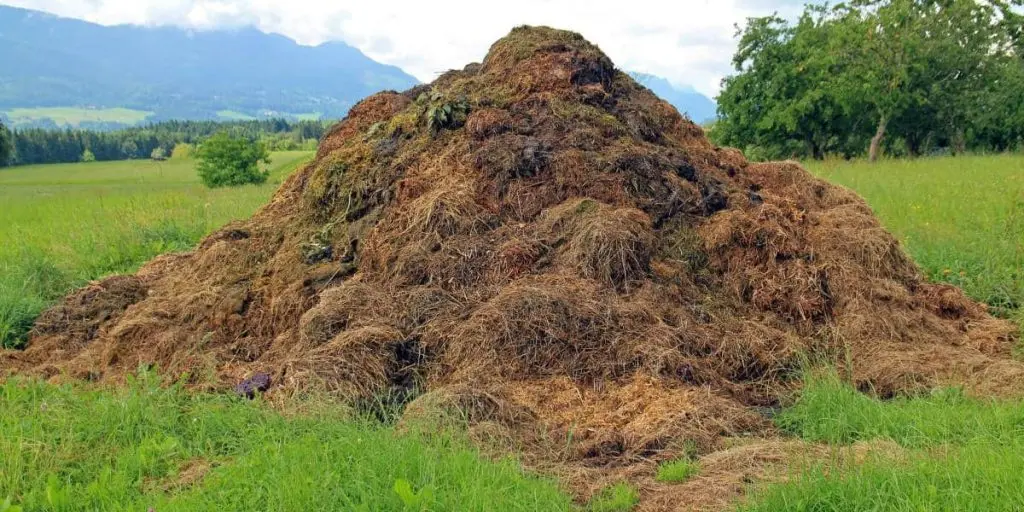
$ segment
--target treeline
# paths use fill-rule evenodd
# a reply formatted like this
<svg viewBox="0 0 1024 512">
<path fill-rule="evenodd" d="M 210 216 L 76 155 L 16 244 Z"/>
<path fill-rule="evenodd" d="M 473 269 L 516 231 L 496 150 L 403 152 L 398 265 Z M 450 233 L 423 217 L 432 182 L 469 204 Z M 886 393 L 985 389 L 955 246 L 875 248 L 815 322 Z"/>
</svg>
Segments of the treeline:
<svg viewBox="0 0 1024 512">
<path fill-rule="evenodd" d="M 222 122 L 212 121 L 166 121 L 148 125 L 113 131 L 99 131 L 75 129 L 54 130 L 33 128 L 9 131 L 0 127 L 0 145 L 6 137 L 12 146 L 6 158 L 0 159 L 0 165 L 21 165 L 86 161 L 102 161 L 168 157 L 180 144 L 196 144 L 215 133 L 224 132 L 251 139 L 259 139 L 272 151 L 314 149 L 329 124 L 323 121 L 301 121 L 293 122 L 282 119 Z"/>
<path fill-rule="evenodd" d="M 1003 151 L 1024 147 L 1024 17 L 1013 10 L 1022 6 L 1022 0 L 856 0 L 836 5 L 808 5 L 799 19 L 792 23 L 776 16 L 752 18 L 741 32 L 738 50 L 733 59 L 736 74 L 725 79 L 718 101 L 719 119 L 710 130 L 711 137 L 720 144 L 742 148 L 751 158 L 765 159 L 837 156 L 876 158 L 880 155 L 911 156 L 940 152 Z"/>
</svg>

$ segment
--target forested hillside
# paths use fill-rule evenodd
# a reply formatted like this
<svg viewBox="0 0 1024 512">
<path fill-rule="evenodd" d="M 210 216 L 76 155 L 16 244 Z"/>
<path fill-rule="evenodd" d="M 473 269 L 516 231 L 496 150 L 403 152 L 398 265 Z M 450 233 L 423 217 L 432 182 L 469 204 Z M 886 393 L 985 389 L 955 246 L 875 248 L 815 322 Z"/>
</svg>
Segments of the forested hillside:
<svg viewBox="0 0 1024 512">
<path fill-rule="evenodd" d="M 376 63 L 356 49 L 338 41 L 314 47 L 302 46 L 283 36 L 263 33 L 252 28 L 229 31 L 193 31 L 172 27 L 102 26 L 79 20 L 61 18 L 41 12 L 0 6 L 0 112 L 19 107 L 121 107 L 153 113 L 146 121 L 173 119 L 217 119 L 226 115 L 262 117 L 310 116 L 317 114 L 325 118 L 341 118 L 357 100 L 383 89 L 407 89 L 418 82 L 397 67 Z"/>
<path fill-rule="evenodd" d="M 6 131 L 0 123 L 0 146 L 6 138 L 14 144 L 6 156 L 0 148 L 0 166 L 91 161 L 127 160 L 141 158 L 163 158 L 171 156 L 179 145 L 194 145 L 212 134 L 223 131 L 250 139 L 261 139 L 272 151 L 313 150 L 329 123 L 318 121 L 291 122 L 283 119 L 225 122 L 201 121 L 167 121 L 150 125 L 113 131 L 31 129 Z"/>
</svg>

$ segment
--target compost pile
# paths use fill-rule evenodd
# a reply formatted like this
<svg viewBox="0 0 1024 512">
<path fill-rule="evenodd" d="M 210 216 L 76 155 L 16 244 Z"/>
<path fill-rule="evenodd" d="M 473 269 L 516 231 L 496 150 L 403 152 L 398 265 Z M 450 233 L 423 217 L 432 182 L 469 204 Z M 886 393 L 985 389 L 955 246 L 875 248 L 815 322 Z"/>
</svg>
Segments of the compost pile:
<svg viewBox="0 0 1024 512">
<path fill-rule="evenodd" d="M 169 376 L 189 375 L 193 383 L 228 388 L 257 373 L 271 375 L 270 394 L 316 387 L 361 404 L 383 396 L 414 397 L 405 414 L 428 415 L 439 409 L 460 411 L 470 424 L 508 433 L 523 450 L 583 468 L 624 468 L 673 455 L 683 440 L 708 453 L 728 436 L 770 434 L 769 411 L 797 385 L 804 363 L 832 363 L 862 388 L 886 396 L 951 382 L 986 392 L 1017 388 L 1024 372 L 1010 357 L 1016 329 L 950 286 L 930 284 L 857 194 L 813 177 L 795 163 L 749 163 L 738 151 L 713 146 L 700 128 L 615 67 L 600 50 L 575 33 L 522 26 L 494 44 L 484 60 L 403 93 L 385 92 L 366 98 L 324 137 L 315 160 L 291 176 L 253 219 L 228 225 L 205 239 L 194 252 L 158 257 L 133 276 L 113 277 L 82 289 L 39 317 L 27 350 L 0 354 L 0 368 L 48 376 L 113 380 L 153 363 Z"/>
</svg>

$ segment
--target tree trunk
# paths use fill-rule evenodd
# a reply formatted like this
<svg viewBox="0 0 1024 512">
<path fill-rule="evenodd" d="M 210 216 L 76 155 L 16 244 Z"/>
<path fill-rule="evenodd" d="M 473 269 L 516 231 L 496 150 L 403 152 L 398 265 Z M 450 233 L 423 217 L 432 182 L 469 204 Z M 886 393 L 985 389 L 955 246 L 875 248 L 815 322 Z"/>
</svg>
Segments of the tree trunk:
<svg viewBox="0 0 1024 512">
<path fill-rule="evenodd" d="M 955 155 L 963 155 L 966 151 L 966 145 L 965 136 L 963 130 L 959 129 L 954 129 L 953 134 L 952 141 L 953 151 Z"/>
<path fill-rule="evenodd" d="M 880 146 L 885 134 L 888 120 L 886 116 L 883 115 L 880 119 L 875 135 L 871 138 L 869 149 L 869 161 L 874 162 L 876 161 L 880 151 Z"/>
</svg>

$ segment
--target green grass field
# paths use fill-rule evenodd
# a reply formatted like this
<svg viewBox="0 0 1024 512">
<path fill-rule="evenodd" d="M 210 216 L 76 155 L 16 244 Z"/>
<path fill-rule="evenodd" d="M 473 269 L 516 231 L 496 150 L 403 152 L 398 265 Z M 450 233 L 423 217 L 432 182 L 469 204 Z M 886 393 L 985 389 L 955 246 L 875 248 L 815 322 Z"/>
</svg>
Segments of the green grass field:
<svg viewBox="0 0 1024 512">
<path fill-rule="evenodd" d="M 905 453 L 875 453 L 860 465 L 847 462 L 823 463 L 799 473 L 788 483 L 755 489 L 749 502 L 740 508 L 745 512 L 812 511 L 889 511 L 898 512 L 937 511 L 1024 511 L 1024 401 L 991 401 L 967 398 L 957 389 L 935 390 L 931 396 L 880 401 L 862 394 L 830 373 L 810 378 L 798 401 L 776 419 L 782 429 L 809 441 L 827 443 L 839 450 L 853 442 L 883 439 L 893 441 L 905 449 Z"/>
<path fill-rule="evenodd" d="M 207 233 L 231 220 L 246 218 L 268 199 L 283 177 L 312 155 L 307 152 L 289 152 L 272 155 L 271 177 L 267 184 L 230 189 L 208 189 L 200 184 L 192 160 L 103 162 L 19 167 L 0 170 L 0 239 L 7 242 L 0 245 L 0 344 L 17 347 L 39 312 L 73 288 L 106 275 L 129 272 L 158 254 L 189 249 Z"/>
<path fill-rule="evenodd" d="M 296 511 L 319 510 L 384 511 L 456 510 L 465 511 L 567 511 L 571 502 L 553 481 L 525 474 L 515 460 L 487 461 L 456 433 L 424 433 L 425 429 L 413 429 L 400 435 L 392 428 L 354 415 L 342 405 L 308 398 L 301 409 L 284 415 L 263 405 L 221 395 L 187 393 L 176 387 L 158 388 L 157 379 L 144 373 L 136 381 L 121 389 L 107 390 L 83 386 L 56 386 L 14 379 L 0 385 L 0 511 L 6 498 L 24 510 L 81 511 Z"/>
<path fill-rule="evenodd" d="M 85 122 L 95 122 L 100 123 L 107 122 L 134 125 L 142 122 L 154 112 L 134 110 L 123 108 L 111 108 L 95 109 L 72 107 L 48 107 L 46 108 L 18 108 L 4 112 L 10 121 L 12 126 L 16 128 L 22 125 L 46 119 L 50 119 L 59 126 L 76 127 Z"/>
<path fill-rule="evenodd" d="M 0 512 L 6 497 L 25 510 L 319 510 L 578 510 L 552 481 L 524 473 L 516 461 L 483 459 L 457 432 L 422 435 L 366 420 L 323 398 L 298 399 L 284 415 L 262 403 L 156 387 L 152 377 L 145 374 L 126 388 L 106 389 L 90 384 L 59 386 L 15 379 L 0 384 Z M 955 389 L 937 390 L 929 396 L 881 401 L 857 392 L 828 372 L 820 372 L 776 419 L 781 431 L 840 451 L 859 441 L 887 439 L 900 446 L 900 453 L 875 455 L 856 465 L 843 458 L 800 470 L 785 484 L 752 486 L 750 499 L 737 507 L 745 511 L 821 511 L 1024 510 L 1024 402 L 973 400 Z M 205 234 L 228 220 L 247 216 L 268 198 L 278 182 L 310 153 L 274 154 L 273 175 L 268 185 L 212 190 L 200 186 L 189 161 L 73 164 L 0 170 L 0 238 L 11 241 L 0 246 L 0 333 L 7 344 L 18 342 L 38 312 L 73 287 L 93 278 L 131 270 L 158 253 L 190 248 Z M 958 284 L 1000 314 L 1021 320 L 1024 290 L 1024 156 L 981 156 L 878 163 L 811 163 L 812 172 L 859 191 L 932 279 Z M 620 484 L 595 497 L 588 510 L 629 510 L 637 501 L 636 489 Z M 683 458 L 661 466 L 658 478 L 665 483 L 700 477 L 700 461 Z"/>
<path fill-rule="evenodd" d="M 221 110 L 216 113 L 218 117 L 225 120 L 234 121 L 241 121 L 254 120 L 258 118 L 250 115 L 235 111 L 229 110 Z"/>
<path fill-rule="evenodd" d="M 1024 320 L 1024 183 L 1024 155 L 995 155 L 884 161 L 874 165 L 863 162 L 828 162 L 807 164 L 811 171 L 833 182 L 852 188 L 865 198 L 888 229 L 895 234 L 930 279 L 960 286 L 971 296 L 990 305 L 996 314 Z"/>
</svg>

